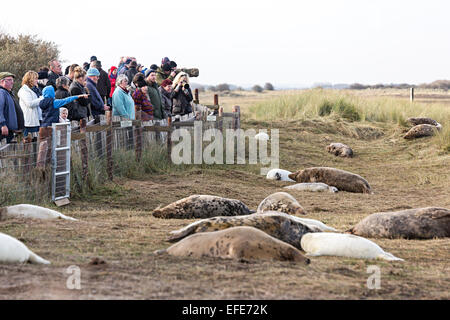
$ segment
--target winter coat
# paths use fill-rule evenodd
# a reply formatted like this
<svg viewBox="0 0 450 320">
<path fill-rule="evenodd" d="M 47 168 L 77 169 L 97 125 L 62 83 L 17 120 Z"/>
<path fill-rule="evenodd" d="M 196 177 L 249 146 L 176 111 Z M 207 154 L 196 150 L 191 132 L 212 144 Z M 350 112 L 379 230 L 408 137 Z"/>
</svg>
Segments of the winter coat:
<svg viewBox="0 0 450 320">
<path fill-rule="evenodd" d="M 173 91 L 169 92 L 167 92 L 164 88 L 160 86 L 158 89 L 160 92 L 162 99 L 162 104 L 166 114 L 169 115 L 173 114 L 172 113 L 172 106 L 173 102 L 172 101 L 174 94 L 174 92 Z"/>
<path fill-rule="evenodd" d="M 15 109 L 15 104 L 14 99 L 11 93 L 7 90 L 0 86 L 0 128 L 6 125 L 9 130 L 18 130 L 18 122 L 17 115 Z"/>
<path fill-rule="evenodd" d="M 131 84 L 134 77 L 138 72 L 136 68 L 137 67 L 133 67 L 129 68 L 127 71 L 126 70 L 124 74 L 126 75 L 128 79 L 128 83 Z"/>
<path fill-rule="evenodd" d="M 179 88 L 178 92 L 175 88 L 173 91 L 173 103 L 172 110 L 174 115 L 183 115 L 188 114 L 192 112 L 192 108 L 190 103 L 193 99 L 193 96 L 190 87 L 188 88 Z"/>
<path fill-rule="evenodd" d="M 111 91 L 111 83 L 109 78 L 108 73 L 101 68 L 99 68 L 100 75 L 98 81 L 96 85 L 98 92 L 102 98 L 105 97 L 109 97 L 109 95 Z"/>
<path fill-rule="evenodd" d="M 120 116 L 125 117 L 132 120 L 135 120 L 135 108 L 134 101 L 129 92 L 124 91 L 121 87 L 117 87 L 114 93 L 112 98 L 113 114 L 115 116 Z"/>
<path fill-rule="evenodd" d="M 112 98 L 115 88 L 116 81 L 117 77 L 117 73 L 115 76 L 111 73 L 118 68 L 114 67 L 116 66 L 112 66 L 108 75 L 109 81 L 110 79 L 111 88 L 110 92 L 109 97 Z"/>
<path fill-rule="evenodd" d="M 167 75 L 165 74 L 161 67 L 158 67 L 157 71 L 156 69 L 156 83 L 160 86 L 162 82 L 166 79 L 169 79 L 173 81 L 174 79 L 175 78 L 170 75 L 171 74 Z"/>
<path fill-rule="evenodd" d="M 39 106 L 39 102 L 44 98 L 38 96 L 32 89 L 28 87 L 25 83 L 18 91 L 19 103 L 24 115 L 24 127 L 36 127 L 40 126 L 40 122 L 38 121 L 42 119 L 42 112 Z"/>
<path fill-rule="evenodd" d="M 96 84 L 93 80 L 88 77 L 87 80 L 87 85 L 86 85 L 90 95 L 91 108 L 92 116 L 97 116 L 101 114 L 105 114 L 104 109 L 104 102 L 101 97 L 98 91 L 97 92 Z"/>
<path fill-rule="evenodd" d="M 154 83 L 147 83 L 148 85 L 148 94 L 150 98 L 150 100 L 153 106 L 153 111 L 154 119 L 157 120 L 162 120 L 166 118 L 162 104 L 162 100 L 160 92 L 158 89 L 158 86 L 156 82 L 152 82 Z"/>
<path fill-rule="evenodd" d="M 144 121 L 148 121 L 153 119 L 153 107 L 149 99 L 149 96 L 143 92 L 141 88 L 138 88 L 133 92 L 132 97 L 134 101 L 136 109 L 139 108 L 141 109 L 141 120 Z"/>
<path fill-rule="evenodd" d="M 89 99 L 83 98 L 79 98 L 81 99 L 75 100 L 71 105 L 69 109 L 68 107 L 69 113 L 68 118 L 71 120 L 80 120 L 86 118 L 90 115 L 89 107 L 88 109 L 89 103 Z M 75 96 L 83 94 L 86 94 L 86 90 L 83 85 L 76 81 L 73 81 L 69 89 L 70 95 Z"/>
<path fill-rule="evenodd" d="M 43 100 L 40 101 L 39 106 L 42 110 L 43 121 L 41 127 L 50 127 L 54 123 L 59 123 L 59 108 L 79 98 L 76 96 L 72 96 L 62 99 L 55 99 L 55 89 L 51 86 L 46 86 L 43 91 Z"/>
</svg>

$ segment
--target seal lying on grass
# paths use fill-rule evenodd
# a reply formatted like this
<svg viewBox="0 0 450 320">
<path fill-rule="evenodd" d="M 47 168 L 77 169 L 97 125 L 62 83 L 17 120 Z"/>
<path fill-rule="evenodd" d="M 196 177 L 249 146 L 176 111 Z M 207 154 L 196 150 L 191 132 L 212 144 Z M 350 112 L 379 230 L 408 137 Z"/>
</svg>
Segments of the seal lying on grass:
<svg viewBox="0 0 450 320">
<path fill-rule="evenodd" d="M 286 186 L 283 188 L 287 189 L 299 191 L 323 192 L 327 191 L 333 193 L 337 193 L 338 189 L 334 186 L 330 186 L 324 183 L 299 183 L 292 185 Z"/>
<path fill-rule="evenodd" d="M 200 258 L 205 256 L 229 259 L 264 260 L 292 261 L 307 264 L 310 262 L 298 249 L 267 234 L 262 231 L 252 227 L 240 226 L 218 231 L 193 234 L 177 243 L 164 250 L 155 251 L 156 254 L 167 253 L 176 256 L 190 256 Z"/>
<path fill-rule="evenodd" d="M 0 233 L 0 263 L 22 263 L 27 262 L 39 264 L 50 264 L 50 262 L 42 258 L 34 253 L 30 250 L 20 241 L 4 233 Z"/>
<path fill-rule="evenodd" d="M 389 253 L 386 252 L 375 243 L 367 239 L 353 235 L 336 233 L 306 233 L 301 240 L 301 247 L 307 254 L 307 256 L 321 256 L 325 255 L 332 256 L 337 256 L 353 258 L 372 259 L 382 259 L 390 261 L 403 261 L 403 259 L 398 258 Z"/>
<path fill-rule="evenodd" d="M 418 239 L 429 239 L 437 237 L 450 237 L 450 210 L 443 208 L 431 207 L 411 209 L 394 212 L 381 212 L 372 214 L 366 217 L 351 229 L 348 231 L 354 234 L 366 237 L 375 238 L 395 238 Z"/>
<path fill-rule="evenodd" d="M 359 175 L 339 169 L 327 167 L 310 167 L 296 172 L 289 175 L 289 178 L 293 179 L 298 182 L 321 182 L 335 187 L 342 191 L 345 191 L 357 193 L 372 193 L 371 187 L 367 181 Z"/>
<path fill-rule="evenodd" d="M 305 215 L 306 213 L 302 206 L 298 202 L 294 197 L 289 194 L 285 192 L 279 192 L 272 194 L 265 198 L 259 205 L 256 212 L 273 211 L 278 211 L 293 215 L 299 214 L 300 215 Z"/>
<path fill-rule="evenodd" d="M 265 232 L 271 236 L 289 244 L 301 250 L 300 241 L 302 236 L 309 232 L 317 232 L 321 231 L 318 227 L 312 226 L 308 226 L 289 216 L 281 214 L 278 212 L 266 212 L 264 213 L 231 217 L 215 217 L 194 222 L 182 229 L 171 232 L 172 236 L 167 241 L 174 242 L 192 234 L 196 233 L 216 231 L 238 226 L 244 226 L 253 227 Z"/>
<path fill-rule="evenodd" d="M 353 152 L 351 148 L 344 144 L 340 143 L 332 143 L 326 147 L 327 152 L 328 152 L 336 156 L 345 157 L 353 157 Z"/>
<path fill-rule="evenodd" d="M 404 139 L 412 139 L 435 135 L 436 131 L 440 129 L 440 127 L 428 124 L 421 124 L 413 127 L 405 134 Z"/>
<path fill-rule="evenodd" d="M 158 218 L 163 218 L 168 219 L 172 218 L 179 219 L 208 218 L 218 216 L 231 216 L 244 215 L 254 213 L 245 204 L 238 200 L 209 195 L 194 195 L 187 197 L 170 204 L 163 208 L 156 208 L 152 213 L 152 215 Z"/>
<path fill-rule="evenodd" d="M 0 220 L 11 218 L 28 218 L 48 220 L 51 219 L 62 219 L 74 221 L 78 220 L 64 215 L 54 210 L 34 205 L 26 204 L 20 204 L 18 205 L 14 205 L 0 208 Z"/>
<path fill-rule="evenodd" d="M 427 124 L 432 125 L 438 128 L 438 129 L 442 127 L 442 125 L 435 120 L 430 118 L 418 117 L 411 117 L 413 118 L 409 118 L 406 120 L 414 126 L 416 126 L 422 124 Z"/>
<path fill-rule="evenodd" d="M 287 176 L 292 173 L 291 172 L 286 170 L 280 169 L 271 169 L 267 174 L 265 179 L 282 181 L 286 181 L 295 182 Z"/>
</svg>

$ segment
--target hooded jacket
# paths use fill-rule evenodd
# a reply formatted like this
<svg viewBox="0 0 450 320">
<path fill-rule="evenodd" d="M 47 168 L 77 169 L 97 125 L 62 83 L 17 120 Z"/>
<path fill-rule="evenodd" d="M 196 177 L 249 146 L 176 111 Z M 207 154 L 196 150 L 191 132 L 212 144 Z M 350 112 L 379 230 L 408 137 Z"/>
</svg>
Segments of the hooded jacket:
<svg viewBox="0 0 450 320">
<path fill-rule="evenodd" d="M 41 110 L 39 107 L 39 102 L 43 99 L 38 97 L 38 96 L 32 89 L 28 87 L 25 83 L 18 92 L 19 102 L 21 108 L 24 114 L 24 123 L 25 127 L 36 127 L 40 126 L 39 120 L 42 120 Z"/>
<path fill-rule="evenodd" d="M 48 127 L 52 125 L 52 123 L 59 123 L 59 108 L 79 98 L 75 96 L 68 97 L 64 99 L 55 99 L 55 91 L 53 86 L 46 86 L 43 91 L 43 100 L 40 101 L 39 106 L 42 110 L 43 121 L 41 127 Z"/>
<path fill-rule="evenodd" d="M 112 98 L 115 88 L 116 80 L 117 76 L 117 72 L 116 75 L 113 75 L 112 72 L 118 68 L 114 66 L 112 66 L 108 75 L 110 81 L 111 87 L 111 88 L 110 92 L 109 97 Z"/>
</svg>

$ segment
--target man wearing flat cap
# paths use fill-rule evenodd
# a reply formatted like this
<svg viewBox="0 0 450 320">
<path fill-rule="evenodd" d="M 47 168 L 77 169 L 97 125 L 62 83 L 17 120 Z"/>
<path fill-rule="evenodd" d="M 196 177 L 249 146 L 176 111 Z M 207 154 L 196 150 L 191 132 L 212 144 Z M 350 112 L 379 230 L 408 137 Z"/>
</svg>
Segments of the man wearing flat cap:
<svg viewBox="0 0 450 320">
<path fill-rule="evenodd" d="M 6 138 L 6 142 L 10 143 L 13 137 L 13 130 L 18 130 L 18 124 L 17 117 L 14 100 L 11 91 L 13 87 L 15 75 L 11 73 L 7 72 L 0 72 L 0 126 L 1 130 L 0 141 Z"/>
</svg>

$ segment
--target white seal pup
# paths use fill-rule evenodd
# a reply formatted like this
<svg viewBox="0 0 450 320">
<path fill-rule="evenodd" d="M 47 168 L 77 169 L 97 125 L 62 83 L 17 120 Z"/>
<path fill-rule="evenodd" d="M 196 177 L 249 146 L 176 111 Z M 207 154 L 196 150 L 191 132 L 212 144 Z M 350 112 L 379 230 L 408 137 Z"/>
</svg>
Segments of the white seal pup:
<svg viewBox="0 0 450 320">
<path fill-rule="evenodd" d="M 272 194 L 265 198 L 259 205 L 256 212 L 273 211 L 278 211 L 293 215 L 298 214 L 304 215 L 307 213 L 294 197 L 289 194 L 285 192 L 279 192 Z"/>
<path fill-rule="evenodd" d="M 268 173 L 267 172 L 266 179 L 273 180 L 283 181 L 296 182 L 290 178 L 289 179 L 289 174 L 291 174 L 291 172 L 286 170 L 280 169 L 271 169 Z"/>
<path fill-rule="evenodd" d="M 255 135 L 255 137 L 256 140 L 264 141 L 268 141 L 269 140 L 269 136 L 268 134 L 264 132 L 261 132 Z"/>
<path fill-rule="evenodd" d="M 19 204 L 0 208 L 0 220 L 11 218 L 29 218 L 46 220 L 55 219 L 62 219 L 74 221 L 77 221 L 77 219 L 70 217 L 64 215 L 54 210 L 34 205 L 28 204 Z"/>
<path fill-rule="evenodd" d="M 298 183 L 293 185 L 285 186 L 284 188 L 298 191 L 302 191 L 321 192 L 326 192 L 337 193 L 338 191 L 337 187 L 326 185 L 328 184 L 317 182 L 319 183 Z"/>
<path fill-rule="evenodd" d="M 256 228 L 245 226 L 239 226 L 218 231 L 210 232 L 205 232 L 193 234 L 185 238 L 166 249 L 155 251 L 156 254 L 167 253 L 176 256 L 186 256 L 200 258 L 207 256 L 228 259 L 267 260 L 289 261 L 298 262 L 305 264 L 309 264 L 310 260 L 305 257 L 301 251 L 289 244 L 275 238 Z"/>
<path fill-rule="evenodd" d="M 0 233 L 0 263 L 22 263 L 27 262 L 41 264 L 50 264 L 50 262 L 40 257 L 27 248 L 28 247 L 18 240 L 4 233 Z"/>
<path fill-rule="evenodd" d="M 322 255 L 367 259 L 382 259 L 390 261 L 405 261 L 402 259 L 396 257 L 390 253 L 384 251 L 383 249 L 373 242 L 367 239 L 357 236 L 347 234 L 333 233 L 308 233 L 304 235 L 301 240 L 301 247 L 307 254 L 307 256 L 324 256 Z"/>
</svg>

